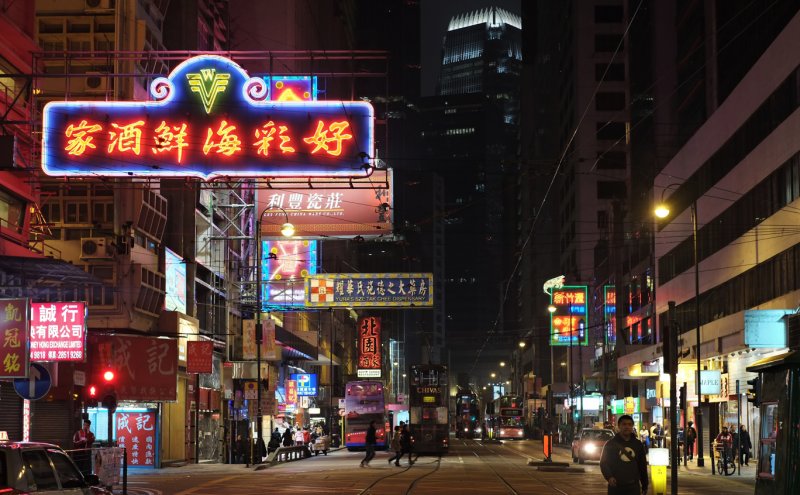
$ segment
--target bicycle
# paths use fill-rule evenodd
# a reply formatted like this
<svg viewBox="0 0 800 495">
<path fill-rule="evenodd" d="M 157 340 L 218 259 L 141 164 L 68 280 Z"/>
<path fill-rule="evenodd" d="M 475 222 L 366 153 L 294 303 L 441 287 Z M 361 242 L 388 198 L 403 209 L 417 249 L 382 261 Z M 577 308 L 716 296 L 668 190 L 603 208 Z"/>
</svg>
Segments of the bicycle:
<svg viewBox="0 0 800 495">
<path fill-rule="evenodd" d="M 716 464 L 718 474 L 728 476 L 733 475 L 736 471 L 736 467 L 735 462 L 732 457 L 732 449 L 721 446 L 716 446 L 715 450 L 718 452 L 717 466 Z"/>
</svg>

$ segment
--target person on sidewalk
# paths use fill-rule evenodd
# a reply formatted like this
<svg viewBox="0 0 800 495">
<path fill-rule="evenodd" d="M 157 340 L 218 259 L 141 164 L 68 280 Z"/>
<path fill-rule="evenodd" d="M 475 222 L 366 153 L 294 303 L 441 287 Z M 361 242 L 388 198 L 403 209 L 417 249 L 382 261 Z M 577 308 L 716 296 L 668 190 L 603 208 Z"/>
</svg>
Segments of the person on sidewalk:
<svg viewBox="0 0 800 495">
<path fill-rule="evenodd" d="M 375 454 L 375 446 L 377 442 L 376 435 L 375 420 L 370 421 L 368 429 L 366 433 L 365 443 L 365 447 L 366 453 L 365 458 L 360 462 L 360 467 L 368 467 L 370 461 L 374 458 Z"/>
<path fill-rule="evenodd" d="M 693 426 L 693 422 L 689 420 L 687 431 L 685 437 L 687 452 L 689 460 L 693 460 L 693 456 L 694 452 L 695 442 L 697 438 L 697 431 Z"/>
<path fill-rule="evenodd" d="M 290 427 L 287 427 L 284 431 L 283 435 L 282 436 L 282 440 L 283 446 L 289 447 L 288 446 L 293 446 L 294 436 Z"/>
<path fill-rule="evenodd" d="M 733 462 L 732 450 L 733 448 L 733 436 L 728 430 L 728 426 L 723 426 L 721 432 L 717 436 L 715 440 L 725 459 L 729 462 Z"/>
<path fill-rule="evenodd" d="M 740 464 L 749 465 L 749 460 L 751 456 L 751 452 L 752 446 L 751 439 L 749 434 L 743 425 L 740 428 L 740 440 L 741 444 L 740 460 Z"/>
<path fill-rule="evenodd" d="M 388 459 L 388 463 L 390 464 L 394 461 L 396 466 L 400 466 L 399 461 L 402 456 L 402 449 L 400 441 L 401 433 L 400 426 L 395 426 L 393 435 L 390 442 L 390 449 L 396 454 Z"/>
<path fill-rule="evenodd" d="M 91 421 L 88 419 L 84 419 L 82 428 L 76 431 L 73 437 L 73 449 L 82 449 L 75 452 L 73 455 L 75 462 L 81 472 L 85 475 L 92 474 L 91 449 L 96 437 L 91 430 Z"/>
<path fill-rule="evenodd" d="M 296 446 L 303 446 L 305 443 L 305 437 L 302 428 L 298 427 L 294 435 L 295 445 Z"/>
<path fill-rule="evenodd" d="M 413 447 L 414 439 L 412 434 L 408 427 L 405 423 L 401 422 L 401 457 L 407 453 L 409 458 L 409 466 L 413 465 L 414 461 L 412 459 Z"/>
<path fill-rule="evenodd" d="M 601 471 L 608 484 L 608 495 L 639 495 L 646 494 L 648 489 L 648 478 L 646 454 L 643 444 L 635 438 L 633 418 L 629 415 L 621 415 L 618 421 L 619 432 L 605 444 L 601 456 L 600 465 Z"/>
</svg>

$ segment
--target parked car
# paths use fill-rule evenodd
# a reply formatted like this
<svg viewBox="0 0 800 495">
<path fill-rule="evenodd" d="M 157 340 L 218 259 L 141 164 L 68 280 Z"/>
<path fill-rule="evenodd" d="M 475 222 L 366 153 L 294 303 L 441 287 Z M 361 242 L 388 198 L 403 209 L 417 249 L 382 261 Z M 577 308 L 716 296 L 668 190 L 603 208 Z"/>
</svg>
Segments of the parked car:
<svg viewBox="0 0 800 495">
<path fill-rule="evenodd" d="M 99 486 L 100 482 L 95 474 L 84 476 L 69 456 L 58 446 L 45 443 L 8 441 L 5 432 L 0 432 L 0 493 L 7 493 L 11 494 L 37 492 L 82 495 L 111 495 L 111 492 Z"/>
<path fill-rule="evenodd" d="M 587 460 L 599 460 L 604 446 L 607 441 L 613 438 L 615 434 L 612 430 L 608 429 L 584 428 L 572 443 L 572 455 L 573 461 L 582 464 Z"/>
</svg>

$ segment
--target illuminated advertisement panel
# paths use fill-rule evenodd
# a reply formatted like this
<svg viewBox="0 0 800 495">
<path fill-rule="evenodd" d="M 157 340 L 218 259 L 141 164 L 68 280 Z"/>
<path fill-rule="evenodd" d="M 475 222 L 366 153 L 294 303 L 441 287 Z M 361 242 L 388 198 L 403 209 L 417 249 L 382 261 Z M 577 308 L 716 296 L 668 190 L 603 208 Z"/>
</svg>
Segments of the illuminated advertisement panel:
<svg viewBox="0 0 800 495">
<path fill-rule="evenodd" d="M 297 404 L 298 400 L 298 393 L 297 382 L 294 380 L 286 380 L 285 382 L 286 400 L 286 404 L 293 404 L 291 405 Z"/>
<path fill-rule="evenodd" d="M 324 181 L 319 188 L 316 183 L 314 189 L 271 189 L 258 191 L 258 211 L 263 212 L 261 226 L 262 236 L 280 236 L 281 225 L 287 220 L 292 223 L 296 230 L 295 236 L 304 238 L 346 236 L 372 237 L 391 234 L 394 208 L 392 188 L 392 174 L 390 170 L 378 170 L 375 175 L 386 173 L 386 182 L 376 181 L 372 187 L 345 188 L 327 187 Z"/>
<path fill-rule="evenodd" d="M 604 305 L 605 327 L 605 335 L 606 343 L 612 344 L 616 342 L 616 288 L 612 285 L 606 285 L 604 288 Z"/>
<path fill-rule="evenodd" d="M 309 276 L 306 280 L 305 295 L 305 306 L 310 307 L 433 307 L 433 273 L 354 273 L 352 274 L 321 274 Z"/>
<path fill-rule="evenodd" d="M 81 362 L 85 360 L 86 338 L 86 305 L 82 302 L 56 302 L 52 303 L 31 303 L 30 355 L 31 361 L 39 362 L 46 361 L 76 361 Z"/>
<path fill-rule="evenodd" d="M 274 101 L 317 101 L 317 76 L 281 75 L 273 75 L 264 77 L 268 88 L 268 99 Z"/>
<path fill-rule="evenodd" d="M 377 378 L 381 376 L 381 322 L 380 317 L 371 316 L 361 317 L 358 321 L 358 366 L 357 377 L 362 377 Z"/>
<path fill-rule="evenodd" d="M 374 111 L 368 102 L 323 101 L 269 101 L 267 82 L 262 78 L 252 78 L 238 65 L 224 56 L 202 55 L 187 60 L 177 66 L 169 76 L 155 78 L 149 87 L 153 100 L 149 102 L 57 101 L 47 103 L 43 112 L 42 167 L 46 174 L 56 176 L 153 176 L 212 178 L 234 176 L 261 177 L 364 177 L 371 169 L 363 166 L 373 154 Z"/>
<path fill-rule="evenodd" d="M 186 283 L 186 265 L 183 261 L 182 258 L 167 248 L 165 251 L 165 271 L 166 285 L 165 308 L 168 311 L 177 311 L 186 314 L 187 310 L 186 305 L 187 292 Z"/>
<path fill-rule="evenodd" d="M 296 373 L 291 375 L 291 379 L 297 383 L 297 395 L 300 397 L 313 397 L 317 395 L 317 375 L 313 373 Z"/>
<path fill-rule="evenodd" d="M 312 240 L 283 241 L 279 240 L 262 240 L 262 307 L 264 311 L 277 307 L 304 306 L 304 286 L 306 277 L 317 273 L 318 247 L 318 241 Z"/>
<path fill-rule="evenodd" d="M 28 375 L 29 367 L 29 351 L 28 330 L 29 324 L 28 299 L 0 299 L 0 378 L 23 378 Z"/>
<path fill-rule="evenodd" d="M 577 345 L 588 345 L 587 320 L 587 296 L 588 290 L 587 286 L 565 286 L 559 289 L 554 289 L 551 295 L 551 303 L 556 309 L 551 315 L 551 335 L 550 344 L 554 346 Z"/>
</svg>

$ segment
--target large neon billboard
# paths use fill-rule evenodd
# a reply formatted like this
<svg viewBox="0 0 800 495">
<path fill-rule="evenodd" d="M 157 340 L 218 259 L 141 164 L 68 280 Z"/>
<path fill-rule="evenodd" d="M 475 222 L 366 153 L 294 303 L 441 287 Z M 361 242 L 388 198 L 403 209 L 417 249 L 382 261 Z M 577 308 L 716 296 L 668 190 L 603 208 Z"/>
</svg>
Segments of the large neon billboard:
<svg viewBox="0 0 800 495">
<path fill-rule="evenodd" d="M 150 91 L 154 101 L 142 102 L 67 101 L 47 103 L 43 115 L 42 165 L 45 174 L 55 176 L 189 176 L 207 179 L 232 176 L 261 177 L 359 177 L 369 174 L 369 167 L 364 166 L 372 155 L 374 114 L 371 105 L 365 102 L 313 101 L 291 98 L 273 101 L 268 98 L 273 81 L 249 76 L 241 67 L 229 59 L 214 55 L 201 55 L 187 60 L 177 66 L 169 76 L 156 78 L 151 84 Z"/>
<path fill-rule="evenodd" d="M 551 331 L 550 346 L 584 345 L 588 345 L 587 318 L 588 307 L 587 300 L 588 286 L 563 286 L 562 288 L 554 289 L 551 294 L 551 304 L 555 307 L 555 311 L 551 313 Z"/>
<path fill-rule="evenodd" d="M 262 240 L 262 282 L 261 286 L 262 296 L 262 311 L 281 307 L 304 306 L 305 295 L 304 294 L 306 277 L 317 273 L 318 245 L 317 240 Z"/>
</svg>

